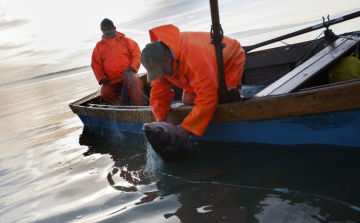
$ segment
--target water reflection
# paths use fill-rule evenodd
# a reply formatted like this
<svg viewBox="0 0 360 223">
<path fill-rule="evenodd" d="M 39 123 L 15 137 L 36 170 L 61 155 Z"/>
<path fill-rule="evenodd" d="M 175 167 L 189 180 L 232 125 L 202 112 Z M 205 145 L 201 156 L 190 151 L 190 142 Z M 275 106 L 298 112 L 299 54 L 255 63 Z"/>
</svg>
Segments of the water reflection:
<svg viewBox="0 0 360 223">
<path fill-rule="evenodd" d="M 126 212 L 117 211 L 115 218 L 124 219 L 132 214 L 137 216 L 138 221 L 149 218 L 149 209 L 157 208 L 163 222 L 170 218 L 174 222 L 354 222 L 358 222 L 360 201 L 358 172 L 360 152 L 350 148 L 315 145 L 299 146 L 276 146 L 247 144 L 211 143 L 200 142 L 195 152 L 186 160 L 176 163 L 163 163 L 161 170 L 156 174 L 151 176 L 146 172 L 149 162 L 156 162 L 147 155 L 147 145 L 143 136 L 104 130 L 85 129 L 80 137 L 80 144 L 89 146 L 89 150 L 83 154 L 86 156 L 95 153 L 110 154 L 113 161 L 113 167 L 109 172 L 106 179 L 111 186 L 120 192 L 142 194 L 140 198 L 134 199 L 130 204 L 134 207 Z M 96 133 L 97 137 L 88 135 Z"/>
<path fill-rule="evenodd" d="M 113 161 L 114 161 L 112 169 L 107 175 L 107 179 L 109 183 L 114 189 L 126 192 L 133 192 L 138 191 L 137 185 L 146 185 L 150 183 L 149 178 L 144 175 L 144 168 L 146 164 L 144 157 L 146 150 L 143 149 L 146 142 L 142 135 L 128 134 L 116 131 L 109 131 L 106 129 L 96 128 L 89 126 L 85 126 L 79 140 L 81 145 L 87 145 L 90 149 L 83 154 L 86 157 L 95 153 L 106 154 L 110 154 Z M 116 178 L 120 178 L 119 182 L 117 182 Z"/>
<path fill-rule="evenodd" d="M 111 172 L 108 173 L 107 178 L 110 185 L 114 188 L 118 190 L 128 192 L 132 191 L 133 192 L 138 191 L 137 187 L 135 186 L 139 185 L 143 185 L 146 184 L 146 179 L 142 171 L 136 170 L 138 169 L 133 169 L 128 165 L 124 165 L 126 162 L 119 156 L 114 156 L 110 157 L 114 160 L 114 166 Z M 128 182 L 131 186 L 127 186 L 117 185 L 113 177 L 117 175 L 123 179 L 123 181 Z"/>
</svg>

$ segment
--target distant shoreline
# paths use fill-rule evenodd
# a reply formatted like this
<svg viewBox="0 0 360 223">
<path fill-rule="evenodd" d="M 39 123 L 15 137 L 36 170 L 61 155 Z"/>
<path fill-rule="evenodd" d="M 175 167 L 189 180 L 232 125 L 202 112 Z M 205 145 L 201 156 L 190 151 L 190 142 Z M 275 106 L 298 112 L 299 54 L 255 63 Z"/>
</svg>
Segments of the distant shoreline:
<svg viewBox="0 0 360 223">
<path fill-rule="evenodd" d="M 19 80 L 2 84 L 0 84 L 0 88 L 6 87 L 17 86 L 25 84 L 29 84 L 41 81 L 47 80 L 64 76 L 72 75 L 77 73 L 82 72 L 91 71 L 91 66 L 84 66 L 82 67 L 81 67 L 55 72 L 50 73 L 41 75 L 34 77 L 26 79 Z"/>
</svg>

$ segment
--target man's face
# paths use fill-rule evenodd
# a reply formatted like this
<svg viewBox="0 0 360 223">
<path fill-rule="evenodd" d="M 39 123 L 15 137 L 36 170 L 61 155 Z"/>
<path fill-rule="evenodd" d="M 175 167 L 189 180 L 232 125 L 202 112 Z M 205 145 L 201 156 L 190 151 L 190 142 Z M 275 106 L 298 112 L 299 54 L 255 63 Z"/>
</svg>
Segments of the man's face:
<svg viewBox="0 0 360 223">
<path fill-rule="evenodd" d="M 101 29 L 101 30 L 103 33 L 103 37 L 106 39 L 111 39 L 116 37 L 116 28 L 111 26 L 108 26 Z"/>
<path fill-rule="evenodd" d="M 165 76 L 170 77 L 173 75 L 173 58 L 172 54 L 168 51 L 167 52 L 166 50 L 165 55 L 163 66 L 163 71 L 161 76 Z"/>
</svg>

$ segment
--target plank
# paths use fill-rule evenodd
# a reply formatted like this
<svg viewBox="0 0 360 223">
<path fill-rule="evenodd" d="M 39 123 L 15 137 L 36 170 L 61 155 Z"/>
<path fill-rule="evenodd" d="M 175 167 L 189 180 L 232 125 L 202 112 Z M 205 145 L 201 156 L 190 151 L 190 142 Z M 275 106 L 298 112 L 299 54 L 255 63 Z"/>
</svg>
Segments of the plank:
<svg viewBox="0 0 360 223">
<path fill-rule="evenodd" d="M 273 83 L 257 94 L 256 93 L 255 97 L 262 97 L 274 95 L 284 94 L 293 92 L 298 89 L 301 85 L 329 66 L 335 61 L 340 58 L 353 47 L 358 43 L 355 39 L 359 40 L 360 37 L 355 37 L 343 38 L 341 37 L 318 53 L 298 67 L 288 73 L 278 80 Z"/>
</svg>

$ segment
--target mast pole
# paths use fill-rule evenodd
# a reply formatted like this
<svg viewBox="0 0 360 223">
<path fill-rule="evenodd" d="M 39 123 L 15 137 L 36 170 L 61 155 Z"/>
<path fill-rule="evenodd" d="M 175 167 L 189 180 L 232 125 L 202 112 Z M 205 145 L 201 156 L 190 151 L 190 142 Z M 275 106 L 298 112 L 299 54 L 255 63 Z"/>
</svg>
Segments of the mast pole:
<svg viewBox="0 0 360 223">
<path fill-rule="evenodd" d="M 217 0 L 210 0 L 210 6 L 212 22 L 211 31 L 210 30 L 211 38 L 211 43 L 214 44 L 216 53 L 217 68 L 219 85 L 218 90 L 219 103 L 224 103 L 228 101 L 228 93 L 225 79 L 224 62 L 222 49 L 226 45 L 222 43 L 223 35 L 223 31 L 221 27 L 219 15 L 219 11 L 218 2 Z"/>
</svg>

